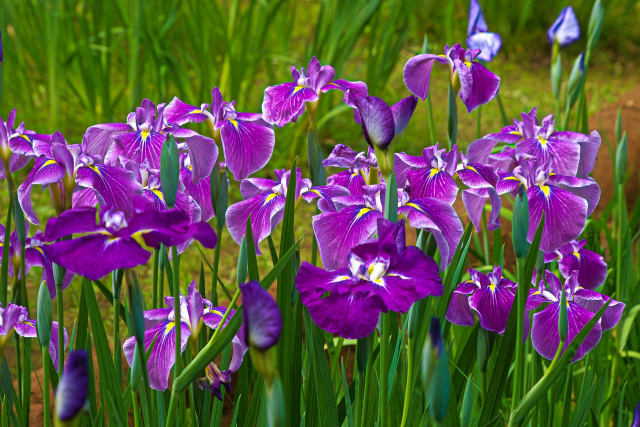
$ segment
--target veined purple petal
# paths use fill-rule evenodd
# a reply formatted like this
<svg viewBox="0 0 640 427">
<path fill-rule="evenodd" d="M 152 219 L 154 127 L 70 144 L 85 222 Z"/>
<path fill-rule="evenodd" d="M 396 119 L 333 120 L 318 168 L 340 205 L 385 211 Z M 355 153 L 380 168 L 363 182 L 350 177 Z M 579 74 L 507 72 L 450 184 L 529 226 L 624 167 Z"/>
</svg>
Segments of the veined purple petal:
<svg viewBox="0 0 640 427">
<path fill-rule="evenodd" d="M 555 355 L 560 343 L 558 324 L 560 308 L 560 302 L 550 304 L 543 310 L 534 314 L 531 334 L 533 346 L 539 354 L 551 361 Z M 588 322 L 594 316 L 591 312 L 574 303 L 570 302 L 567 310 L 568 320 L 568 333 L 563 352 L 579 332 Z M 599 320 L 580 346 L 573 359 L 573 362 L 578 361 L 598 343 L 602 334 L 601 320 Z"/>
<path fill-rule="evenodd" d="M 84 406 L 87 400 L 88 396 L 89 373 L 88 368 L 88 353 L 84 350 L 75 350 L 70 352 L 65 363 L 64 373 L 59 383 L 55 393 L 55 398 L 56 414 L 58 419 L 64 421 L 72 420 Z"/>
<path fill-rule="evenodd" d="M 593 179 L 589 178 L 584 179 L 571 176 L 566 176 L 554 174 L 549 177 L 549 184 L 555 185 L 583 198 L 587 202 L 588 206 L 587 216 L 590 216 L 599 202 L 601 190 L 598 184 Z"/>
<path fill-rule="evenodd" d="M 25 264 L 27 274 L 31 267 L 37 266 L 42 268 L 42 281 L 45 281 L 51 297 L 53 299 L 56 295 L 55 279 L 54 278 L 52 264 L 51 260 L 46 255 L 42 247 L 38 246 L 25 249 Z"/>
<path fill-rule="evenodd" d="M 86 277 L 91 280 L 97 280 L 116 269 L 121 268 L 130 268 L 147 263 L 151 254 L 145 250 L 131 237 L 121 237 L 109 236 L 100 234 L 83 236 L 70 240 L 57 242 L 45 247 L 45 252 L 50 259 L 75 273 Z"/>
<path fill-rule="evenodd" d="M 515 285 L 511 286 L 499 286 L 489 285 L 475 291 L 469 298 L 469 305 L 478 315 L 480 325 L 485 329 L 496 332 L 500 334 L 504 332 L 515 296 Z"/>
<path fill-rule="evenodd" d="M 441 269 L 443 269 L 451 262 L 456 248 L 462 236 L 463 230 L 462 224 L 455 211 L 450 204 L 440 200 L 432 198 L 425 198 L 421 199 L 412 199 L 405 203 L 398 210 L 398 214 L 404 214 L 408 219 L 412 227 L 420 229 L 424 229 L 432 233 L 436 242 L 441 255 Z"/>
<path fill-rule="evenodd" d="M 98 124 L 87 128 L 83 137 L 82 146 L 82 151 L 96 160 L 103 162 L 114 141 L 115 137 L 124 133 L 131 131 L 131 127 L 126 123 L 108 123 L 104 124 Z"/>
<path fill-rule="evenodd" d="M 458 190 L 458 186 L 452 176 L 445 171 L 431 167 L 415 170 L 410 170 L 406 172 L 407 181 L 409 184 L 411 197 L 416 199 L 427 198 L 434 198 L 453 204 L 456 198 Z"/>
<path fill-rule="evenodd" d="M 62 213 L 57 217 L 51 218 L 47 223 L 45 233 L 45 240 L 50 242 L 72 234 L 78 234 L 95 232 L 102 229 L 96 222 L 96 212 L 95 208 L 79 208 L 66 211 Z"/>
<path fill-rule="evenodd" d="M 28 320 L 28 315 L 27 308 L 22 306 L 17 305 L 9 302 L 6 308 L 2 309 L 0 308 L 0 318 L 2 319 L 2 323 L 0 326 L 0 335 L 5 335 L 9 333 L 18 323 L 24 322 Z M 35 324 L 31 326 L 35 331 Z M 20 330 L 17 330 L 18 334 L 21 335 Z"/>
<path fill-rule="evenodd" d="M 42 158 L 37 158 L 33 168 L 23 183 L 18 187 L 17 194 L 20 205 L 27 219 L 34 224 L 38 226 L 39 222 L 31 204 L 31 189 L 33 185 L 45 185 L 60 182 L 65 175 L 66 171 L 65 167 L 54 160 Z"/>
<path fill-rule="evenodd" d="M 180 180 L 184 185 L 185 189 L 185 193 L 195 200 L 201 209 L 201 219 L 206 222 L 214 216 L 214 212 L 211 200 L 210 185 L 210 178 L 207 177 L 195 183 L 192 178 L 192 173 L 190 169 L 186 168 L 181 168 L 180 173 Z"/>
<path fill-rule="evenodd" d="M 556 174 L 574 176 L 577 172 L 580 159 L 580 146 L 573 142 L 553 137 L 546 138 L 539 136 L 540 137 L 527 139 L 515 145 L 517 154 L 528 154 L 537 158 L 540 165 L 550 161 L 551 168 Z"/>
<path fill-rule="evenodd" d="M 283 210 L 287 199 L 284 195 L 271 192 L 272 193 L 264 193 L 232 205 L 227 209 L 226 216 L 226 222 L 230 235 L 239 245 L 246 232 L 246 225 L 247 219 L 251 216 L 252 231 L 256 247 L 256 252 L 260 254 L 258 246 L 259 242 L 269 236 L 277 224 L 281 221 L 284 214 Z"/>
<path fill-rule="evenodd" d="M 569 243 L 558 250 L 563 256 L 557 261 L 560 271 L 564 277 L 569 277 L 572 271 L 578 271 L 578 281 L 581 286 L 588 289 L 595 289 L 604 283 L 607 273 L 607 265 L 602 256 L 592 251 L 577 246 L 572 243 Z M 583 247 L 585 241 L 581 241 Z"/>
<path fill-rule="evenodd" d="M 466 70 L 466 65 L 461 66 L 458 71 L 460 77 L 461 87 L 459 96 L 465 105 L 469 113 L 479 106 L 487 103 L 493 99 L 498 92 L 500 84 L 500 78 L 482 65 L 476 62 L 472 62 L 470 68 L 470 81 L 471 85 L 465 84 L 467 80 L 463 78 L 464 74 L 461 70 Z"/>
<path fill-rule="evenodd" d="M 121 134 L 115 137 L 116 141 L 115 148 L 117 154 L 141 164 L 145 164 L 152 168 L 156 169 L 160 169 L 160 159 L 163 145 L 167 134 L 153 131 L 135 131 Z"/>
<path fill-rule="evenodd" d="M 93 188 L 101 200 L 101 204 L 103 208 L 113 208 L 129 214 L 133 212 L 133 203 L 134 199 L 141 191 L 140 185 L 134 178 L 132 173 L 121 168 L 112 166 L 95 164 L 81 167 L 76 170 L 76 182 L 84 187 Z"/>
<path fill-rule="evenodd" d="M 260 119 L 255 121 L 243 120 L 226 120 L 221 130 L 222 143 L 226 162 L 233 175 L 236 180 L 241 180 L 264 167 L 270 159 L 273 152 L 275 141 L 274 131 L 272 127 Z"/>
<path fill-rule="evenodd" d="M 472 326 L 475 322 L 475 317 L 469 305 L 469 297 L 477 288 L 473 281 L 468 281 L 460 284 L 457 289 L 453 292 L 450 304 L 446 314 L 446 319 L 452 323 L 463 326 Z"/>
<path fill-rule="evenodd" d="M 533 239 L 543 211 L 545 212 L 545 223 L 540 245 L 540 249 L 546 252 L 552 251 L 564 244 L 578 237 L 584 228 L 587 216 L 587 202 L 582 198 L 568 191 L 558 187 L 547 185 L 534 185 L 527 190 L 529 209 L 529 229 L 527 238 L 530 243 Z"/>
<path fill-rule="evenodd" d="M 377 220 L 383 217 L 382 212 L 360 205 L 355 205 L 343 209 L 338 212 L 329 212 L 320 214 L 313 217 L 313 227 L 318 243 L 319 250 L 324 267 L 329 270 L 333 270 L 347 266 L 347 256 L 351 249 L 370 238 L 377 228 Z"/>
<path fill-rule="evenodd" d="M 413 95 L 417 96 L 423 100 L 425 100 L 428 94 L 429 90 L 431 69 L 436 61 L 445 64 L 449 63 L 448 59 L 438 55 L 430 54 L 422 54 L 413 57 L 407 61 L 404 67 L 403 74 L 405 84 L 407 88 Z"/>
<path fill-rule="evenodd" d="M 409 96 L 399 101 L 395 104 L 390 107 L 393 116 L 394 128 L 394 136 L 396 136 L 404 131 L 417 105 L 418 98 L 414 96 Z"/>
<path fill-rule="evenodd" d="M 428 296 L 440 296 L 443 292 L 443 285 L 438 271 L 438 267 L 434 260 L 428 257 L 420 250 L 414 246 L 408 246 L 400 254 L 398 259 L 394 265 L 390 267 L 382 279 L 384 283 L 384 289 L 393 297 L 385 303 L 390 310 L 401 312 L 406 312 L 416 300 L 422 299 Z M 396 297 L 397 291 L 402 287 L 413 290 L 414 294 L 412 299 L 408 304 L 401 306 L 397 306 L 401 299 Z M 390 301 L 395 302 L 390 305 Z"/>
<path fill-rule="evenodd" d="M 581 288 L 580 288 L 573 294 L 573 301 L 578 305 L 595 314 L 607 301 L 611 300 L 611 302 L 601 317 L 601 322 L 602 330 L 605 331 L 611 329 L 617 325 L 621 318 L 625 305 L 624 303 L 614 300 L 607 296 L 595 291 Z"/>
<path fill-rule="evenodd" d="M 193 106 L 185 103 L 175 96 L 170 103 L 164 108 L 164 117 L 167 121 L 169 123 L 175 124 L 179 126 L 189 122 L 194 122 L 198 123 L 207 120 L 207 115 L 203 113 L 202 107 L 208 107 L 208 105 L 204 104 L 200 107 Z"/>
<path fill-rule="evenodd" d="M 321 92 L 327 92 L 328 90 L 337 89 L 344 92 L 343 102 L 350 107 L 355 108 L 355 98 L 364 97 L 368 95 L 368 89 L 366 83 L 359 81 L 352 82 L 350 81 L 339 79 L 335 79 L 321 88 Z"/>
<path fill-rule="evenodd" d="M 184 139 L 184 141 L 187 146 L 189 154 L 189 158 L 192 169 L 192 179 L 197 182 L 209 176 L 215 165 L 218 157 L 218 149 L 215 143 L 212 139 L 199 135 L 194 135 Z"/>
<path fill-rule="evenodd" d="M 295 83 L 285 83 L 278 85 L 269 87 L 265 89 L 264 98 L 262 105 L 263 119 L 268 123 L 282 127 L 290 122 L 296 122 L 299 117 L 303 113 L 307 102 L 314 102 L 318 100 L 319 96 L 313 89 L 302 86 L 299 86 Z"/>
<path fill-rule="evenodd" d="M 170 371 L 175 362 L 175 322 L 167 320 L 144 332 L 144 344 L 146 352 L 155 338 L 155 343 L 149 357 L 147 365 L 149 376 L 149 383 L 150 387 L 156 390 L 166 390 L 168 387 L 168 379 Z M 125 342 L 123 346 L 123 350 L 129 366 L 132 366 L 136 342 L 134 337 L 130 337 Z M 188 326 L 183 322 L 181 322 L 181 352 L 185 351 L 191 331 Z"/>
<path fill-rule="evenodd" d="M 84 188 L 78 185 L 77 184 L 73 191 L 72 202 L 72 209 L 85 208 L 93 208 L 99 204 L 98 198 L 97 198 L 95 190 L 91 188 Z"/>
<path fill-rule="evenodd" d="M 385 149 L 392 140 L 395 135 L 395 122 L 393 112 L 389 106 L 381 99 L 373 96 L 358 98 L 354 101 L 361 118 L 363 131 L 366 139 L 370 145 Z"/>
<path fill-rule="evenodd" d="M 271 295 L 256 281 L 252 281 L 240 285 L 243 301 L 243 322 L 247 343 L 261 351 L 264 351 L 276 344 L 279 339 L 282 328 L 282 320 L 279 308 Z"/>
<path fill-rule="evenodd" d="M 59 348 L 58 338 L 59 330 L 58 322 L 52 321 L 51 337 L 48 350 L 54 366 L 58 369 L 58 362 L 60 355 L 64 353 L 64 348 L 66 348 L 68 341 L 68 336 L 66 328 L 63 327 L 63 349 Z"/>
<path fill-rule="evenodd" d="M 494 230 L 500 227 L 501 224 L 499 215 L 501 207 L 501 201 L 499 196 L 495 189 L 488 187 L 490 188 L 483 188 L 467 189 L 462 192 L 462 199 L 470 219 L 478 232 L 480 229 L 484 208 L 487 198 L 491 203 L 491 213 L 487 225 L 487 230 Z"/>
</svg>

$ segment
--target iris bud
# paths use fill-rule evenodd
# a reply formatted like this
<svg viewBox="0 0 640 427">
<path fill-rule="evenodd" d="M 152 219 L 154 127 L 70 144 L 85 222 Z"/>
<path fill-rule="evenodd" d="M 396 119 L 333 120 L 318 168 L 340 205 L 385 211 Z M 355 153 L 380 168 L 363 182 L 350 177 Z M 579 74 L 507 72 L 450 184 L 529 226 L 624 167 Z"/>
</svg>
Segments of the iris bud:
<svg viewBox="0 0 640 427">
<path fill-rule="evenodd" d="M 527 241 L 529 222 L 529 211 L 527 195 L 524 187 L 521 187 L 514 206 L 512 226 L 513 228 L 512 235 L 514 251 L 517 258 L 523 258 L 527 253 L 529 245 Z"/>
</svg>

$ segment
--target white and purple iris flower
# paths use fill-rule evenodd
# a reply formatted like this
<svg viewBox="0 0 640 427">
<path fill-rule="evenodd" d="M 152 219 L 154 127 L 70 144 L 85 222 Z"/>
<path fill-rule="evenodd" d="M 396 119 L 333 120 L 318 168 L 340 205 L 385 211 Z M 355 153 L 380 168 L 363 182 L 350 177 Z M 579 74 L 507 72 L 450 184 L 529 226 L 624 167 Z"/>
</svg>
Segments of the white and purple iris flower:
<svg viewBox="0 0 640 427">
<path fill-rule="evenodd" d="M 568 6 L 563 9 L 547 32 L 548 43 L 552 45 L 557 42 L 559 46 L 563 48 L 577 41 L 580 37 L 580 28 L 572 6 Z"/>
<path fill-rule="evenodd" d="M 267 164 L 273 152 L 275 141 L 273 127 L 263 119 L 261 114 L 236 112 L 235 101 L 225 103 L 219 89 L 216 87 L 211 90 L 212 96 L 211 112 L 208 104 L 202 104 L 198 107 L 187 104 L 176 97 L 167 106 L 163 112 L 168 122 L 180 125 L 189 122 L 202 122 L 209 119 L 214 131 L 219 131 L 225 159 L 228 167 L 236 180 L 241 180 L 261 169 Z"/>
<path fill-rule="evenodd" d="M 23 337 L 28 338 L 37 338 L 36 321 L 28 318 L 28 308 L 9 302 L 5 308 L 0 303 L 0 355 L 4 347 L 14 332 Z M 53 320 L 51 328 L 51 337 L 48 348 L 53 364 L 57 369 L 58 365 L 57 361 L 60 354 L 64 349 L 59 349 L 58 342 L 58 323 Z M 67 329 L 63 327 L 64 345 L 66 347 L 68 340 Z"/>
<path fill-rule="evenodd" d="M 440 296 L 443 292 L 443 286 L 439 276 L 437 264 L 416 247 L 405 245 L 404 220 L 395 224 L 381 218 L 377 223 L 378 239 L 361 244 L 352 249 L 346 258 L 347 267 L 334 271 L 328 271 L 303 262 L 296 278 L 296 286 L 302 302 L 307 308 L 312 319 L 319 327 L 329 332 L 346 338 L 359 339 L 367 336 L 375 330 L 380 313 L 391 311 L 404 313 L 409 310 L 413 303 L 428 296 Z"/>
<path fill-rule="evenodd" d="M 540 280 L 537 288 L 530 290 L 526 310 L 533 311 L 546 304 L 545 308 L 533 314 L 533 323 L 531 329 L 531 335 L 533 346 L 539 354 L 548 359 L 553 359 L 560 345 L 559 326 L 560 307 L 563 288 L 566 296 L 568 323 L 567 335 L 563 349 L 563 353 L 575 337 L 594 315 L 610 298 L 598 292 L 584 288 L 580 283 L 578 270 L 573 272 L 566 278 L 564 285 L 552 272 L 545 271 L 544 276 L 545 280 Z M 616 326 L 621 318 L 625 304 L 612 299 L 604 313 L 579 347 L 574 357 L 573 362 L 580 360 L 587 353 L 597 345 L 603 332 Z M 546 280 L 548 287 L 544 286 Z"/>
<path fill-rule="evenodd" d="M 278 181 L 261 178 L 249 178 L 242 181 L 240 187 L 241 194 L 245 200 L 231 205 L 226 212 L 226 222 L 230 235 L 239 245 L 246 232 L 246 221 L 251 215 L 251 225 L 257 253 L 260 253 L 258 243 L 268 237 L 283 217 L 290 175 L 291 171 L 282 169 L 274 171 Z M 310 202 L 317 198 L 321 199 L 318 204 L 321 210 L 335 210 L 333 201 L 335 197 L 349 195 L 348 189 L 337 185 L 321 186 L 312 186 L 310 179 L 303 179 L 299 168 L 297 168 L 296 188 L 294 189 L 296 202 L 300 199 Z"/>
<path fill-rule="evenodd" d="M 83 140 L 86 150 L 103 159 L 105 164 L 120 164 L 123 158 L 152 169 L 160 169 L 162 147 L 168 135 L 174 136 L 179 142 L 178 148 L 183 151 L 188 152 L 193 169 L 194 179 L 199 180 L 208 177 L 215 164 L 218 156 L 218 149 L 213 140 L 203 136 L 192 130 L 183 128 L 174 123 L 170 123 L 165 116 L 165 104 L 160 104 L 156 107 L 150 100 L 144 99 L 140 107 L 128 115 L 126 123 L 114 123 L 100 124 L 89 127 L 86 131 Z"/>
<path fill-rule="evenodd" d="M 466 41 L 467 45 L 470 49 L 480 49 L 477 59 L 489 62 L 495 57 L 501 47 L 502 43 L 500 35 L 496 33 L 488 32 L 488 28 L 484 16 L 477 0 L 471 0 L 469 13 L 467 37 Z"/>
<path fill-rule="evenodd" d="M 101 213 L 98 221 L 96 221 L 97 210 L 90 208 L 79 208 L 63 212 L 59 217 L 49 219 L 45 232 L 45 240 L 57 242 L 44 246 L 45 254 L 54 262 L 77 274 L 93 280 L 97 280 L 116 269 L 133 267 L 144 264 L 149 260 L 151 253 L 141 245 L 158 248 L 161 242 L 167 246 L 176 246 L 194 237 L 207 248 L 213 248 L 218 240 L 212 228 L 206 223 L 191 223 L 188 217 L 181 211 L 175 209 L 164 211 L 147 210 L 128 217 L 121 211 L 108 210 Z M 72 234 L 80 235 L 72 239 L 56 241 Z"/>
<path fill-rule="evenodd" d="M 321 65 L 315 55 L 311 60 L 306 70 L 302 67 L 299 72 L 295 66 L 291 67 L 293 82 L 288 82 L 265 88 L 264 99 L 262 104 L 263 118 L 266 122 L 281 127 L 291 122 L 295 122 L 304 113 L 306 104 L 318 101 L 321 93 L 334 89 L 344 91 L 344 103 L 354 108 L 354 98 L 367 96 L 367 85 L 363 82 L 352 82 L 340 79 L 333 80 L 335 72 L 331 65 Z"/>
<path fill-rule="evenodd" d="M 431 72 L 434 63 L 438 62 L 449 66 L 451 81 L 460 98 L 466 107 L 467 111 L 470 112 L 479 106 L 487 103 L 493 99 L 498 92 L 500 84 L 500 78 L 476 61 L 480 53 L 480 49 L 463 49 L 459 43 L 451 47 L 446 46 L 444 55 L 422 54 L 415 56 L 408 60 L 404 67 L 404 81 L 407 88 L 410 92 L 424 100 L 428 96 L 430 84 Z"/>
<path fill-rule="evenodd" d="M 473 269 L 469 269 L 470 280 L 460 283 L 454 292 L 446 316 L 447 320 L 457 325 L 470 326 L 474 325 L 477 314 L 481 328 L 501 334 L 504 332 L 515 296 L 517 285 L 513 282 L 503 277 L 500 266 L 494 266 L 493 271 L 487 274 L 483 274 Z"/>
<path fill-rule="evenodd" d="M 166 308 L 161 308 L 150 310 L 144 312 L 145 323 L 144 342 L 145 352 L 154 343 L 147 364 L 150 387 L 156 390 L 166 390 L 168 386 L 168 380 L 170 372 L 175 362 L 175 329 L 179 319 L 179 324 L 181 328 L 181 352 L 184 352 L 190 339 L 196 342 L 203 325 L 215 330 L 219 325 L 228 308 L 223 307 L 215 307 L 196 290 L 195 280 L 189 286 L 187 297 L 181 295 L 177 317 L 174 299 L 170 297 L 165 297 Z M 233 353 L 228 370 L 222 371 L 216 367 L 207 368 L 207 378 L 211 381 L 209 387 L 214 395 L 220 396 L 220 389 L 222 385 L 229 386 L 231 381 L 231 373 L 236 371 L 241 366 L 246 349 L 242 328 L 232 340 Z M 130 337 L 124 342 L 123 349 L 127 362 L 132 366 L 136 342 L 135 337 Z M 232 310 L 223 327 L 227 325 L 228 321 L 235 314 Z"/>
</svg>

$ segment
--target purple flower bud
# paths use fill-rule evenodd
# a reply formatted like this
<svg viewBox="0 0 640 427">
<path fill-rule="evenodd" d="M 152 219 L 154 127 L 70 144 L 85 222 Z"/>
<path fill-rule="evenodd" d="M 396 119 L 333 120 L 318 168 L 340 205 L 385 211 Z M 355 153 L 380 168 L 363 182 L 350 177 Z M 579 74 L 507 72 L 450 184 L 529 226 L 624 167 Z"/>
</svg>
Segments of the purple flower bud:
<svg viewBox="0 0 640 427">
<path fill-rule="evenodd" d="M 562 10 L 559 16 L 548 30 L 547 35 L 549 44 L 558 43 L 560 47 L 565 47 L 577 41 L 580 37 L 580 30 L 578 22 L 572 7 L 568 6 Z"/>
<path fill-rule="evenodd" d="M 86 350 L 76 350 L 70 352 L 66 360 L 64 373 L 56 390 L 55 398 L 56 408 L 56 415 L 59 420 L 64 421 L 73 419 L 85 405 L 88 394 L 88 356 Z"/>
</svg>

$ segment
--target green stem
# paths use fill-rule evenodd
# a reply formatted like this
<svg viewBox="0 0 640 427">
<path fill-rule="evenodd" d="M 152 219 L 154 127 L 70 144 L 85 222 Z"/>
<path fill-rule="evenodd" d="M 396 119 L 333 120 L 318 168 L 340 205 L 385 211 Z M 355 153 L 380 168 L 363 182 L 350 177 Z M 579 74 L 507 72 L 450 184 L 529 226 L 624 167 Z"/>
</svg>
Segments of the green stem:
<svg viewBox="0 0 640 427">
<path fill-rule="evenodd" d="M 219 264 L 221 249 L 222 231 L 222 227 L 218 226 L 217 231 L 218 241 L 215 248 L 214 253 L 211 290 L 211 301 L 215 304 L 217 304 L 217 286 L 218 276 Z"/>
<path fill-rule="evenodd" d="M 153 261 L 152 284 L 152 307 L 154 308 L 158 306 L 158 278 L 159 256 L 159 250 L 154 248 L 153 253 Z"/>
<path fill-rule="evenodd" d="M 481 127 L 482 113 L 482 108 L 480 105 L 477 109 L 476 122 L 476 139 L 480 139 L 482 135 Z"/>
<path fill-rule="evenodd" d="M 43 346 L 41 347 L 43 366 L 43 402 L 44 408 L 43 412 L 44 422 L 44 427 L 49 427 L 51 422 L 49 409 L 50 407 L 49 382 L 49 365 L 50 364 L 46 363 L 48 355 L 48 348 Z"/>
<path fill-rule="evenodd" d="M 54 275 L 55 276 L 57 316 L 58 326 L 58 347 L 59 351 L 58 364 L 58 371 L 60 376 L 62 375 L 64 366 L 64 332 L 63 291 L 62 286 L 64 278 L 64 269 L 61 265 L 56 267 L 60 269 L 59 273 Z"/>
<path fill-rule="evenodd" d="M 411 394 L 413 383 L 413 376 L 414 372 L 413 365 L 412 339 L 407 337 L 407 343 L 408 347 L 407 354 L 407 378 L 404 399 L 403 412 L 402 416 L 401 427 L 405 427 L 407 424 L 409 409 L 411 401 Z"/>
<path fill-rule="evenodd" d="M 428 121 L 430 141 L 430 144 L 435 144 L 436 142 L 436 138 L 435 123 L 433 115 L 432 102 L 431 103 L 430 93 L 427 97 L 426 101 Z"/>
<path fill-rule="evenodd" d="M 175 347 L 174 378 L 178 378 L 181 371 L 181 315 L 180 298 L 179 275 L 179 257 L 176 246 L 171 247 L 173 266 L 172 275 L 174 310 Z M 166 421 L 172 420 L 173 417 L 169 417 Z"/>
<path fill-rule="evenodd" d="M 501 99 L 499 92 L 496 96 L 496 100 L 497 100 L 502 119 L 503 123 L 505 126 L 509 124 L 508 118 L 505 111 L 503 104 L 501 100 Z"/>
<path fill-rule="evenodd" d="M 525 284 L 525 258 L 519 257 L 516 260 L 516 269 L 518 281 L 518 289 L 516 295 L 517 303 L 516 310 L 517 320 L 516 337 L 522 337 L 524 329 L 524 306 L 526 302 L 526 292 L 528 288 Z M 516 348 L 514 374 L 512 401 L 512 412 L 522 397 L 523 388 L 524 362 L 524 344 L 521 339 L 516 339 Z"/>
<path fill-rule="evenodd" d="M 112 284 L 113 298 L 112 302 L 113 318 L 113 344 L 114 348 L 113 361 L 116 374 L 116 379 L 119 386 L 122 386 L 121 366 L 120 339 L 119 335 L 120 323 L 119 314 L 120 294 L 123 274 L 123 270 L 118 269 L 112 272 Z"/>
<path fill-rule="evenodd" d="M 457 140 L 457 125 L 458 125 L 456 96 L 456 92 L 454 89 L 452 84 L 450 82 L 448 92 L 448 116 L 447 120 L 448 142 L 448 146 L 449 150 L 456 144 Z"/>
<path fill-rule="evenodd" d="M 132 403 L 132 410 L 134 418 L 134 426 L 137 427 L 141 425 L 140 415 L 139 412 L 137 396 L 136 392 L 134 388 L 131 389 Z"/>
<path fill-rule="evenodd" d="M 9 244 L 2 244 L 2 260 L 0 266 L 0 300 L 5 308 L 8 300 L 8 274 L 9 252 Z M 9 242 L 11 233 L 12 211 L 13 204 L 12 201 L 12 193 L 9 193 L 9 199 L 6 222 L 5 223 L 5 230 L 3 242 Z"/>
</svg>

